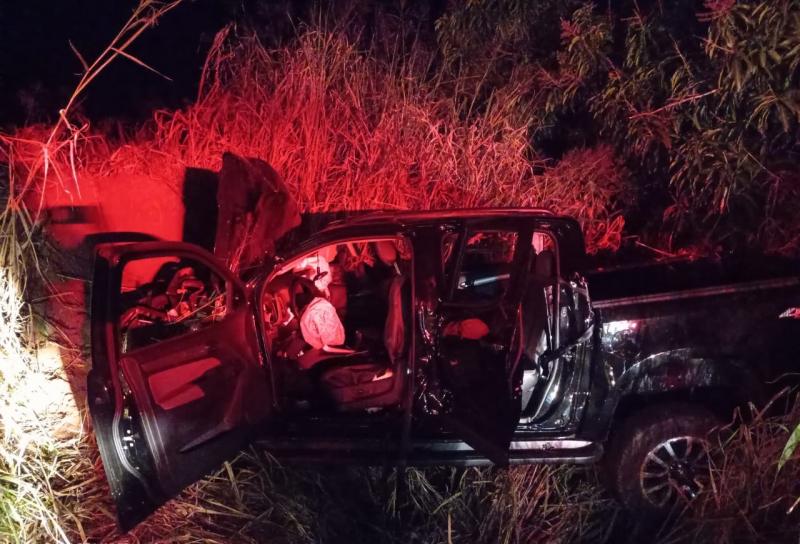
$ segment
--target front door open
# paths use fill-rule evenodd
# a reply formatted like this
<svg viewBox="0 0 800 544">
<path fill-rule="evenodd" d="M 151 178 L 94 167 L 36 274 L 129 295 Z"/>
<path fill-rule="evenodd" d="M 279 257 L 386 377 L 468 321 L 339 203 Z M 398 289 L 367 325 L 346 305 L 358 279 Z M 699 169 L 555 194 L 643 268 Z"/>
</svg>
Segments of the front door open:
<svg viewBox="0 0 800 544">
<path fill-rule="evenodd" d="M 88 400 L 97 440 L 123 531 L 132 527 L 172 496 L 232 456 L 246 443 L 247 430 L 270 415 L 273 402 L 253 329 L 253 316 L 241 284 L 208 253 L 190 244 L 151 242 L 132 244 L 108 244 L 99 247 L 96 257 L 92 295 L 92 369 L 88 378 Z"/>
</svg>

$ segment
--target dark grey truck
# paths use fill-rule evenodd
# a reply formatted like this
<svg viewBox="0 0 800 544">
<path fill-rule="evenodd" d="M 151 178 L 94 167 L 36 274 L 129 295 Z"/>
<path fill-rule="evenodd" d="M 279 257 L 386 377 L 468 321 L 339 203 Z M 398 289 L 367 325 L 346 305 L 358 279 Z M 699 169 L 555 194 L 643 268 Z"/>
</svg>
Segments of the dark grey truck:
<svg viewBox="0 0 800 544">
<path fill-rule="evenodd" d="M 628 507 L 660 511 L 680 497 L 691 498 L 702 490 L 708 431 L 746 401 L 762 402 L 783 383 L 780 376 L 800 370 L 800 269 L 796 262 L 774 259 L 677 261 L 589 271 L 578 222 L 533 208 L 334 214 L 305 220 L 272 244 L 274 251 L 257 264 L 233 272 L 226 263 L 198 246 L 173 242 L 113 243 L 97 248 L 92 299 L 93 367 L 88 379 L 89 403 L 100 450 L 123 529 L 130 528 L 176 493 L 252 442 L 286 461 L 393 465 L 563 463 L 601 462 L 613 490 Z"/>
</svg>

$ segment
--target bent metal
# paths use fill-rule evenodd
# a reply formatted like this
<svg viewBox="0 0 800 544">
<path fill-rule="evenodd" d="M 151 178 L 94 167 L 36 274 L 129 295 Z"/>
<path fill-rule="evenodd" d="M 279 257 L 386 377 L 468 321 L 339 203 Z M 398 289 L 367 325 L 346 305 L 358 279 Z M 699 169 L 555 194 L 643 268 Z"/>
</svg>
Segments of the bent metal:
<svg viewBox="0 0 800 544">
<path fill-rule="evenodd" d="M 800 306 L 798 263 L 779 261 L 739 262 L 671 261 L 603 270 L 589 267 L 578 222 L 542 210 L 521 208 L 300 214 L 277 174 L 262 161 L 226 155 L 219 177 L 219 199 L 236 192 L 232 202 L 222 202 L 213 246 L 158 241 L 100 244 L 96 250 L 91 309 L 93 366 L 88 378 L 88 405 L 122 529 L 130 529 L 161 504 L 251 443 L 279 458 L 299 462 L 367 463 L 385 465 L 564 463 L 592 463 L 604 459 L 613 490 L 626 506 L 658 512 L 677 500 L 690 500 L 704 489 L 702 464 L 707 460 L 706 433 L 735 405 L 765 398 L 775 377 L 793 369 L 798 347 L 781 339 L 797 337 L 799 320 L 785 318 L 786 309 Z"/>
</svg>

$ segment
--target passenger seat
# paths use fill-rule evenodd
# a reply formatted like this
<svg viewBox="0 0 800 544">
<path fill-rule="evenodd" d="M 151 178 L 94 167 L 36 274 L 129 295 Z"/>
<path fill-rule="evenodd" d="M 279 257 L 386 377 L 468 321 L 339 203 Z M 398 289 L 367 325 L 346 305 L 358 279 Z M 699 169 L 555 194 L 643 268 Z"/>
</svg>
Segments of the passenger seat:
<svg viewBox="0 0 800 544">
<path fill-rule="evenodd" d="M 403 294 L 406 276 L 398 275 L 393 278 L 389 287 L 387 315 L 384 330 L 384 343 L 389 359 L 388 364 L 371 361 L 365 357 L 353 358 L 348 362 L 340 360 L 320 362 L 319 382 L 340 411 L 352 411 L 392 406 L 400 402 L 404 381 L 401 369 L 407 334 L 407 310 L 404 303 L 407 297 Z"/>
</svg>

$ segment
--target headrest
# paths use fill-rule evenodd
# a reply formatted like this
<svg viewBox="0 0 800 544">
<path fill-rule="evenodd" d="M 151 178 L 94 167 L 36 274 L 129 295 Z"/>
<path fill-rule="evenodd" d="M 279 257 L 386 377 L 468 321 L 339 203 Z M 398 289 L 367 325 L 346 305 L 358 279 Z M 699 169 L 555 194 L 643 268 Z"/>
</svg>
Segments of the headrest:
<svg viewBox="0 0 800 544">
<path fill-rule="evenodd" d="M 393 266 L 397 260 L 398 256 L 397 248 L 394 242 L 390 240 L 384 240 L 375 242 L 376 253 L 381 262 L 388 266 Z"/>
<path fill-rule="evenodd" d="M 552 279 L 555 274 L 555 257 L 552 250 L 544 250 L 535 257 L 534 274 L 537 279 L 546 280 Z"/>
</svg>

